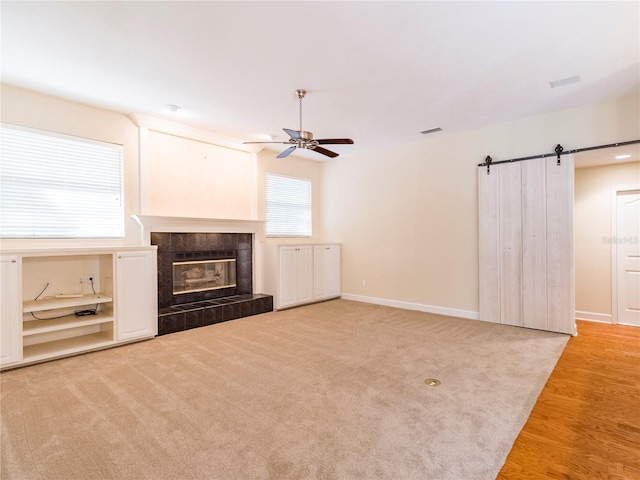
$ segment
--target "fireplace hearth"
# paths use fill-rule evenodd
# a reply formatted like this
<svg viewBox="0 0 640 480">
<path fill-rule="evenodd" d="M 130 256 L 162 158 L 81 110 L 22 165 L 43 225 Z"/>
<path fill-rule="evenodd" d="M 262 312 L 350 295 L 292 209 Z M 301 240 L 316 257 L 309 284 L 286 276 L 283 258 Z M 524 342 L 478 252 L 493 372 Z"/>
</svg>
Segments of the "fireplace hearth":
<svg viewBox="0 0 640 480">
<path fill-rule="evenodd" d="M 273 299 L 271 295 L 253 294 L 252 233 L 187 233 L 151 232 L 151 244 L 158 246 L 158 335 L 170 333 L 266 312 L 273 310 Z"/>
</svg>

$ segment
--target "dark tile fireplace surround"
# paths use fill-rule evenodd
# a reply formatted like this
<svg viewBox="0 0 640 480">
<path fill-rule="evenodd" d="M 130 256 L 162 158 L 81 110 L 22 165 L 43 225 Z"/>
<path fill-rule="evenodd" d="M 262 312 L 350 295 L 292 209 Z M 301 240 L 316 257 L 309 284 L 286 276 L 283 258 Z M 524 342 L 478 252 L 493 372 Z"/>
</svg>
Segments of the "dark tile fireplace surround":
<svg viewBox="0 0 640 480">
<path fill-rule="evenodd" d="M 158 336 L 267 312 L 273 311 L 273 296 L 253 293 L 252 280 L 253 271 L 252 260 L 252 233 L 173 233 L 151 232 L 151 244 L 158 246 L 157 256 L 158 268 Z M 236 286 L 207 291 L 173 294 L 173 262 L 227 259 L 233 257 L 236 261 Z"/>
</svg>

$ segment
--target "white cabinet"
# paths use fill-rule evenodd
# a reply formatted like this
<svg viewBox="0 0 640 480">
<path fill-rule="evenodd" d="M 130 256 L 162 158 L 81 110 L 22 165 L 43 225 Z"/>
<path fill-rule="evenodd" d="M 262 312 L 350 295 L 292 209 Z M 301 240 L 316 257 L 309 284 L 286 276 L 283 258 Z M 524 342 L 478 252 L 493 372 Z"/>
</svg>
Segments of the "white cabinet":
<svg viewBox="0 0 640 480">
<path fill-rule="evenodd" d="M 314 300 L 322 300 L 341 296 L 341 249 L 340 245 L 318 245 L 314 247 Z"/>
<path fill-rule="evenodd" d="M 116 336 L 118 341 L 125 341 L 138 338 L 157 335 L 157 268 L 156 257 L 152 251 L 136 251 L 132 252 L 118 252 L 116 260 L 116 316 L 118 320 L 116 324 Z"/>
<path fill-rule="evenodd" d="M 20 318 L 19 267 L 19 260 L 17 256 L 0 256 L 0 263 L 0 366 L 8 365 L 16 362 L 20 360 L 22 346 L 21 343 L 21 334 L 18 319 Z"/>
<path fill-rule="evenodd" d="M 311 302 L 313 298 L 313 249 L 309 246 L 293 246 L 291 247 L 282 247 L 280 251 L 280 257 L 279 280 L 280 285 L 277 303 L 280 309 L 300 304 Z"/>
<path fill-rule="evenodd" d="M 16 252 L 2 257 L 2 286 L 0 302 L 2 306 L 2 367 L 28 364 L 111 346 L 128 341 L 155 336 L 157 327 L 156 276 L 156 247 L 125 247 L 118 250 L 103 248 L 34 249 Z"/>
<path fill-rule="evenodd" d="M 340 245 L 334 244 L 328 245 L 279 245 L 271 244 L 265 246 L 265 292 L 274 296 L 274 308 L 277 310 L 331 298 L 336 298 L 341 295 L 340 266 Z"/>
</svg>

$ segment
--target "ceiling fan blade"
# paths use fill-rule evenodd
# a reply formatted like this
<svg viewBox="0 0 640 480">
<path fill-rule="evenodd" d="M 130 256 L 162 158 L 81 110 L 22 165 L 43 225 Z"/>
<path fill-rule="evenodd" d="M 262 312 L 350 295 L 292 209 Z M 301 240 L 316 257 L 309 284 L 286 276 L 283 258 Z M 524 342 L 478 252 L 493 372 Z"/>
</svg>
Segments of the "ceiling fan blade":
<svg viewBox="0 0 640 480">
<path fill-rule="evenodd" d="M 317 152 L 332 158 L 334 158 L 339 156 L 339 154 L 332 151 L 326 149 L 322 147 L 317 146 L 311 150 Z"/>
<path fill-rule="evenodd" d="M 301 137 L 300 133 L 301 132 L 293 130 L 284 128 L 283 129 L 291 138 L 296 139 L 300 139 Z"/>
<path fill-rule="evenodd" d="M 290 142 L 274 141 L 254 141 L 252 142 L 243 142 L 243 144 L 262 144 L 266 143 L 279 144 L 287 144 Z"/>
<path fill-rule="evenodd" d="M 286 157 L 294 151 L 297 147 L 296 146 L 292 146 L 290 147 L 278 155 L 276 158 L 284 158 Z"/>
<path fill-rule="evenodd" d="M 354 140 L 347 138 L 337 138 L 333 139 L 317 139 L 318 144 L 322 145 L 333 144 L 354 144 Z"/>
</svg>

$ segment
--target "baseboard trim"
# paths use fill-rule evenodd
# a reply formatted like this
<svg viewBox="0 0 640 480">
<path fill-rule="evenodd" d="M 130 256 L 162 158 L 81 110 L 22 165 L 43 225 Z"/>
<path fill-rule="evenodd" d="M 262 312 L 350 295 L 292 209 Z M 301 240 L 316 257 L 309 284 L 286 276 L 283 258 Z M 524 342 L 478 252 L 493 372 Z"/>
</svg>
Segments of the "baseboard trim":
<svg viewBox="0 0 640 480">
<path fill-rule="evenodd" d="M 606 314 L 589 312 L 579 311 L 575 311 L 575 319 L 590 321 L 594 322 L 612 324 L 613 322 L 613 316 L 610 314 Z"/>
<path fill-rule="evenodd" d="M 342 293 L 342 299 L 356 301 L 399 308 L 443 315 L 463 318 L 475 320 L 480 320 L 479 312 L 470 311 L 450 308 L 423 304 L 373 297 L 359 295 L 346 293 Z"/>
</svg>

